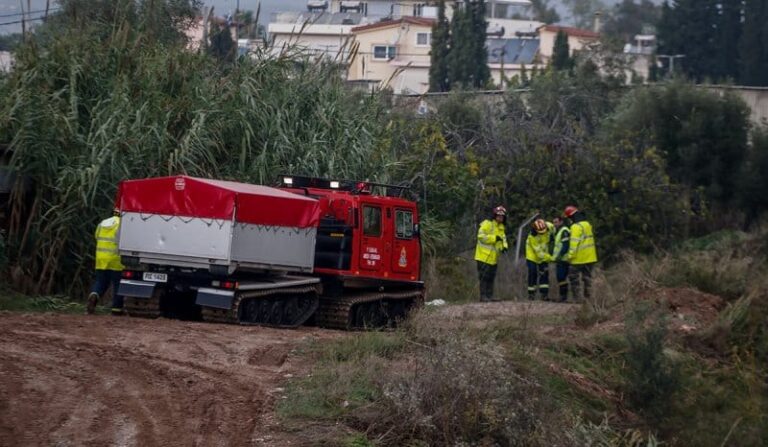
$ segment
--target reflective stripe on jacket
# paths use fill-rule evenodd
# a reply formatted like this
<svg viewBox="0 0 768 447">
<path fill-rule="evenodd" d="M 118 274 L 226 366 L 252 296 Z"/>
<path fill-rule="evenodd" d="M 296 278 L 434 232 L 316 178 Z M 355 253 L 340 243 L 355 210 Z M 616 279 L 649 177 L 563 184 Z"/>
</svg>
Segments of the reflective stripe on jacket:
<svg viewBox="0 0 768 447">
<path fill-rule="evenodd" d="M 554 247 L 552 255 L 555 260 L 560 260 L 564 258 L 567 254 L 570 246 L 570 230 L 568 226 L 564 225 L 557 231 L 555 236 Z"/>
<path fill-rule="evenodd" d="M 496 222 L 495 220 L 484 220 L 479 227 L 477 235 L 477 243 L 475 255 L 475 260 L 483 262 L 495 266 L 498 262 L 499 253 L 503 250 L 508 249 L 508 244 L 505 233 L 505 227 L 503 223 Z M 497 239 L 501 237 L 501 242 Z"/>
<path fill-rule="evenodd" d="M 570 228 L 571 234 L 569 251 L 566 260 L 571 264 L 577 265 L 594 263 L 598 261 L 594 236 L 592 227 L 590 223 L 586 221 L 573 223 Z"/>
<path fill-rule="evenodd" d="M 114 270 L 119 271 L 124 269 L 118 251 L 118 237 L 120 222 L 120 217 L 112 217 L 102 221 L 97 227 L 95 233 L 96 244 L 95 265 L 95 270 Z"/>
<path fill-rule="evenodd" d="M 526 240 L 526 259 L 538 264 L 551 261 L 551 257 L 549 254 L 549 245 L 554 229 L 554 225 L 546 221 L 547 231 L 541 234 L 535 233 L 529 233 Z"/>
</svg>

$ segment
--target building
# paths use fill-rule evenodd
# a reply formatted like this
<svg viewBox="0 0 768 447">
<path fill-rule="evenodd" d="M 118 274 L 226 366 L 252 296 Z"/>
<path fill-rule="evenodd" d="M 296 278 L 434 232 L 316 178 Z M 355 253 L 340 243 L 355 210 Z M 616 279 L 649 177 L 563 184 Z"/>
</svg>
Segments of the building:
<svg viewBox="0 0 768 447">
<path fill-rule="evenodd" d="M 349 65 L 347 79 L 350 84 L 367 88 L 390 88 L 397 93 L 422 93 L 428 90 L 432 30 L 438 10 L 434 3 L 412 0 L 371 0 L 367 1 L 339 0 L 308 0 L 307 11 L 278 13 L 272 15 L 268 28 L 273 53 L 278 54 L 284 51 L 302 51 L 314 57 L 325 56 Z M 543 23 L 526 19 L 530 14 L 531 4 L 530 0 L 491 0 L 487 5 L 489 67 L 495 83 L 500 86 L 503 79 L 508 80 L 520 74 L 524 66 L 529 69 L 538 62 L 538 53 L 541 47 L 538 32 Z M 446 15 L 450 21 L 455 3 L 446 2 Z"/>
<path fill-rule="evenodd" d="M 568 36 L 569 49 L 572 56 L 577 53 L 598 42 L 600 37 L 599 33 L 593 31 L 578 28 L 555 25 L 544 25 L 537 28 L 537 33 L 540 40 L 540 50 L 539 52 L 542 64 L 547 65 L 552 57 L 555 40 L 558 33 L 562 31 Z"/>
<path fill-rule="evenodd" d="M 364 82 L 377 85 L 381 88 L 388 87 L 399 93 L 423 93 L 429 89 L 429 75 L 432 26 L 436 23 L 434 19 L 407 16 L 399 19 L 359 26 L 352 29 L 359 49 L 349 65 L 348 80 L 355 82 Z"/>
<path fill-rule="evenodd" d="M 0 51 L 0 72 L 6 72 L 4 73 L 10 72 L 12 68 L 14 63 L 14 59 L 12 53 L 5 51 Z"/>
<path fill-rule="evenodd" d="M 524 69 L 529 73 L 534 66 L 538 66 L 538 55 L 540 48 L 540 41 L 536 38 L 513 38 L 509 39 L 487 39 L 488 61 L 492 80 L 495 85 L 503 86 L 512 79 L 521 75 Z"/>
<path fill-rule="evenodd" d="M 635 36 L 633 43 L 626 44 L 623 51 L 627 59 L 631 72 L 628 74 L 627 79 L 639 78 L 641 81 L 646 82 L 649 80 L 651 73 L 651 68 L 656 59 L 655 55 L 656 51 L 656 36 L 652 34 L 642 34 Z"/>
<path fill-rule="evenodd" d="M 353 48 L 354 38 L 351 31 L 354 27 L 365 21 L 365 16 L 359 13 L 351 12 L 345 12 L 329 13 L 321 11 L 308 11 L 306 12 L 286 12 L 273 14 L 268 27 L 268 33 L 272 42 L 273 53 L 279 54 L 284 51 L 302 51 L 313 57 L 324 56 L 339 60 L 346 60 Z"/>
</svg>

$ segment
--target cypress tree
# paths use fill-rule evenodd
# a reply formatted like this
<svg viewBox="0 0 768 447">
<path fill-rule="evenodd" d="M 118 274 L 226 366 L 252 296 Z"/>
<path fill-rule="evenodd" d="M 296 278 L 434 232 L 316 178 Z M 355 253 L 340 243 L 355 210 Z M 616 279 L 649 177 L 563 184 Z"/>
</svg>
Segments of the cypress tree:
<svg viewBox="0 0 768 447">
<path fill-rule="evenodd" d="M 472 19 L 469 4 L 456 3 L 451 23 L 451 50 L 449 56 L 449 80 L 451 87 L 470 87 L 473 67 L 472 53 L 473 47 L 472 41 L 473 37 Z"/>
<path fill-rule="evenodd" d="M 768 0 L 746 0 L 745 4 L 743 33 L 740 44 L 741 68 L 741 80 L 743 84 L 754 86 L 768 86 Z"/>
<path fill-rule="evenodd" d="M 726 6 L 724 1 L 710 0 L 675 0 L 670 8 L 666 1 L 662 8 L 662 18 L 659 25 L 659 53 L 667 55 L 685 55 L 684 59 L 675 61 L 676 67 L 680 64 L 680 70 L 693 80 L 700 82 L 706 79 L 719 80 L 732 72 L 732 67 L 725 68 L 726 61 L 721 61 L 717 58 L 727 49 L 721 48 L 725 43 L 721 39 L 731 39 L 740 32 L 734 22 L 738 23 L 739 7 L 733 4 Z M 731 59 L 736 51 L 731 50 Z M 735 25 L 735 29 L 729 29 Z"/>
<path fill-rule="evenodd" d="M 445 0 L 440 0 L 438 8 L 438 18 L 432 29 L 429 77 L 430 91 L 435 92 L 442 92 L 450 90 L 449 68 L 450 48 L 450 30 L 449 23 L 445 14 Z"/>
<path fill-rule="evenodd" d="M 561 30 L 557 34 L 553 49 L 553 54 L 551 63 L 553 68 L 558 71 L 571 69 L 573 65 L 573 62 L 570 56 L 570 52 L 567 34 Z"/>
<path fill-rule="evenodd" d="M 717 55 L 714 61 L 716 65 L 713 75 L 718 80 L 734 80 L 738 78 L 739 68 L 740 63 L 739 58 L 739 46 L 742 30 L 742 23 L 743 2 L 740 0 L 727 0 L 721 2 L 720 9 L 720 15 L 717 27 Z"/>
<path fill-rule="evenodd" d="M 486 9 L 485 0 L 476 0 L 470 3 L 472 14 L 471 19 L 473 32 L 472 39 L 473 37 L 472 53 L 470 56 L 473 62 L 472 86 L 478 88 L 482 88 L 486 86 L 490 78 L 490 70 L 488 66 L 488 54 L 486 46 L 487 26 L 488 25 L 485 17 Z"/>
</svg>

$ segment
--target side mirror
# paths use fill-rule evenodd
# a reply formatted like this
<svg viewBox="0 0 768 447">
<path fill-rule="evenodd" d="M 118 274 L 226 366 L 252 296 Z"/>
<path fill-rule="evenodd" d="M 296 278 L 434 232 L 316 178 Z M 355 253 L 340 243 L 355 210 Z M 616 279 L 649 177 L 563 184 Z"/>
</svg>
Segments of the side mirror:
<svg viewBox="0 0 768 447">
<path fill-rule="evenodd" d="M 420 224 L 414 224 L 413 227 L 413 235 L 416 237 L 420 237 Z"/>
</svg>

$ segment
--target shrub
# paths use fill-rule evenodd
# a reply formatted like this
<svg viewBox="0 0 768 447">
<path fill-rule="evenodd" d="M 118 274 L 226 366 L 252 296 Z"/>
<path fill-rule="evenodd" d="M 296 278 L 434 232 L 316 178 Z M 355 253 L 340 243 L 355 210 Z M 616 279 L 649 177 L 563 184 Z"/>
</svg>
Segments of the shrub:
<svg viewBox="0 0 768 447">
<path fill-rule="evenodd" d="M 650 420 L 654 422 L 660 421 L 670 408 L 669 404 L 673 399 L 675 394 L 680 388 L 680 373 L 676 365 L 668 359 L 664 352 L 664 343 L 667 335 L 666 320 L 659 312 L 652 312 L 648 306 L 638 305 L 628 316 L 626 324 L 626 336 L 629 348 L 625 356 L 627 363 L 627 394 L 630 402 Z"/>
<path fill-rule="evenodd" d="M 522 446 L 551 445 L 557 437 L 558 426 L 549 422 L 561 417 L 538 383 L 518 374 L 496 345 L 476 343 L 459 333 L 445 333 L 432 347 L 424 347 L 417 352 L 411 363 L 399 373 L 381 379 L 383 418 L 372 424 L 372 428 L 382 434 L 380 439 L 387 445 L 407 445 L 420 442 L 430 445 L 518 445 Z"/>
<path fill-rule="evenodd" d="M 5 240 L 5 235 L 4 231 L 0 230 L 0 276 L 1 278 L 6 267 L 8 262 L 7 247 Z"/>
</svg>

